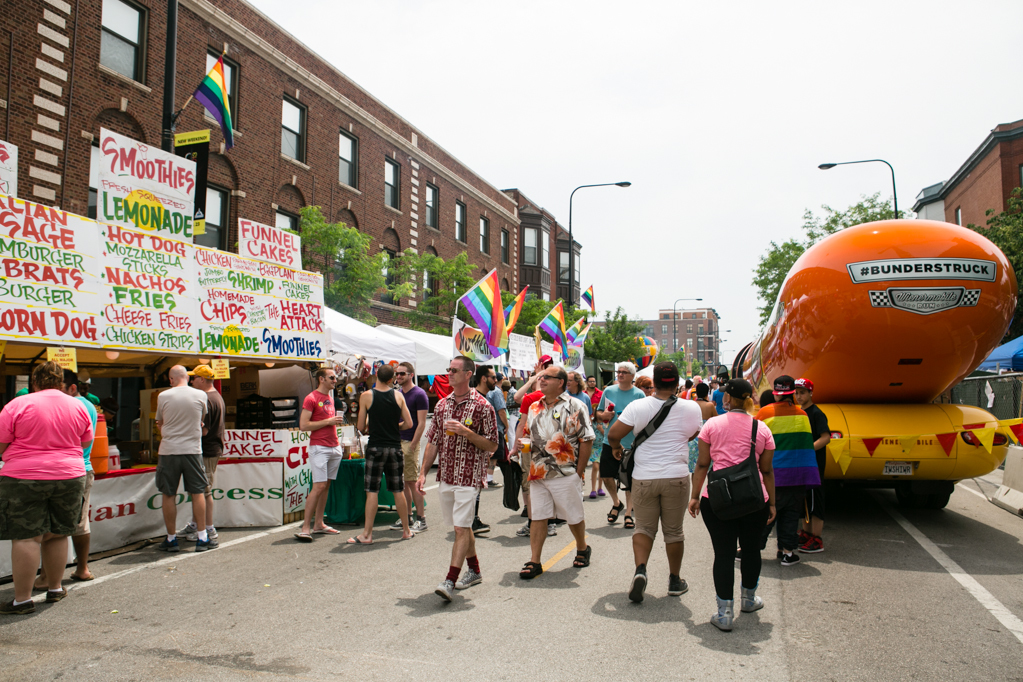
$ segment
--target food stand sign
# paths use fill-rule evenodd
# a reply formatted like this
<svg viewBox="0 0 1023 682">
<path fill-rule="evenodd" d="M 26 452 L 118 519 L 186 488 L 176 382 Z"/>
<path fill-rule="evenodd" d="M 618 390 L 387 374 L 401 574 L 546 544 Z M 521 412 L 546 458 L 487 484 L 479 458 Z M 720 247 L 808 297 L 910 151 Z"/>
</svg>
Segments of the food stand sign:
<svg viewBox="0 0 1023 682">
<path fill-rule="evenodd" d="M 194 195 L 196 184 L 196 163 L 102 128 L 99 147 L 102 157 L 98 177 L 97 218 L 101 222 L 144 231 L 191 242 L 193 235 Z"/>
<path fill-rule="evenodd" d="M 300 269 L 302 265 L 301 256 L 301 242 L 299 236 L 278 228 L 239 218 L 238 245 L 239 255 L 264 262 L 283 266 L 292 269 Z"/>
<path fill-rule="evenodd" d="M 225 359 L 211 359 L 211 368 L 214 373 L 214 379 L 225 380 L 230 379 L 230 374 L 229 361 Z"/>
<path fill-rule="evenodd" d="M 18 147 L 6 141 L 0 140 L 0 194 L 4 194 L 12 196 L 17 196 L 18 192 Z"/>
<path fill-rule="evenodd" d="M 48 361 L 55 362 L 64 369 L 68 369 L 77 373 L 78 369 L 77 364 L 77 356 L 75 348 L 54 347 L 46 347 Z"/>
</svg>

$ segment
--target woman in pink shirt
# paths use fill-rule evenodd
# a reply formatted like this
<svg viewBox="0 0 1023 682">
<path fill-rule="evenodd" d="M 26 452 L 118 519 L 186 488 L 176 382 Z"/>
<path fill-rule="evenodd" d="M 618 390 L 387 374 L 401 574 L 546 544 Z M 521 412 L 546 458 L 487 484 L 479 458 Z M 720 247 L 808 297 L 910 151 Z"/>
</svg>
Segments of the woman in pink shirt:
<svg viewBox="0 0 1023 682">
<path fill-rule="evenodd" d="M 87 411 L 79 401 L 63 392 L 63 368 L 54 362 L 45 362 L 35 368 L 31 376 L 34 392 L 14 399 L 0 411 L 0 453 L 4 462 L 0 472 L 0 540 L 12 540 L 11 549 L 15 595 L 13 602 L 0 603 L 0 615 L 32 613 L 35 609 L 31 591 L 41 556 L 48 582 L 46 602 L 53 603 L 62 600 L 68 593 L 61 586 L 68 550 L 67 537 L 73 533 L 81 517 L 86 478 L 83 449 L 93 441 L 93 428 Z"/>
<path fill-rule="evenodd" d="M 736 519 L 726 520 L 717 516 L 702 490 L 711 466 L 716 470 L 739 464 L 750 456 L 754 419 L 750 414 L 754 407 L 752 386 L 746 380 L 734 379 L 725 383 L 723 400 L 724 414 L 708 419 L 699 434 L 699 455 L 693 475 L 689 512 L 695 518 L 702 510 L 705 524 L 711 537 L 715 555 L 713 569 L 718 611 L 711 619 L 712 624 L 724 631 L 731 631 L 734 617 L 734 564 L 737 540 L 741 550 L 741 612 L 753 612 L 763 607 L 763 600 L 755 594 L 761 570 L 762 533 L 765 527 L 775 516 L 775 491 L 772 461 L 775 445 L 770 429 L 764 424 L 757 424 L 755 450 L 766 507 Z"/>
</svg>

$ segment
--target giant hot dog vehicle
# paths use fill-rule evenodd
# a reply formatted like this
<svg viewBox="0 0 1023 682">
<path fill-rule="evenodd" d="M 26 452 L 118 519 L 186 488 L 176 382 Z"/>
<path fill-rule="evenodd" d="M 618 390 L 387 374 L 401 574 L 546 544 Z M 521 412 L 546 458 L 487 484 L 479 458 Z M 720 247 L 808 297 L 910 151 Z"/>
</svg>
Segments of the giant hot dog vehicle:
<svg viewBox="0 0 1023 682">
<path fill-rule="evenodd" d="M 893 484 L 902 504 L 944 508 L 956 481 L 991 473 L 1005 458 L 1010 437 L 1021 430 L 1018 419 L 1001 422 L 984 409 L 966 405 L 941 404 L 936 399 L 971 373 L 1003 338 L 1017 305 L 1017 276 L 1003 253 L 983 235 L 953 224 L 922 220 L 889 220 L 858 225 L 829 236 L 804 252 L 788 273 L 766 327 L 759 338 L 742 349 L 733 364 L 733 375 L 747 378 L 759 392 L 769 388 L 774 377 L 783 374 L 811 379 L 815 383 L 814 400 L 827 415 L 832 434 L 824 478 Z"/>
</svg>

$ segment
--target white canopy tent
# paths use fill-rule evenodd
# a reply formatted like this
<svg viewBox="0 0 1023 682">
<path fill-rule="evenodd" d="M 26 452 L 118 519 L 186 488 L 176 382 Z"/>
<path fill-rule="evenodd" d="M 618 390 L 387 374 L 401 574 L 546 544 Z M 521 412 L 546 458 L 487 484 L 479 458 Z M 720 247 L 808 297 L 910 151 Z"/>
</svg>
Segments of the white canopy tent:
<svg viewBox="0 0 1023 682">
<path fill-rule="evenodd" d="M 377 329 L 411 341 L 415 344 L 416 358 L 414 362 L 415 370 L 418 375 L 432 375 L 445 374 L 450 361 L 453 356 L 453 344 L 450 336 L 435 334 L 387 325 L 380 325 Z"/>
<path fill-rule="evenodd" d="M 386 362 L 393 360 L 415 362 L 417 358 L 416 344 L 412 341 L 379 328 L 372 327 L 331 309 L 324 309 L 324 318 L 328 332 L 328 353 L 337 354 L 360 354 L 370 360 L 382 360 Z"/>
</svg>

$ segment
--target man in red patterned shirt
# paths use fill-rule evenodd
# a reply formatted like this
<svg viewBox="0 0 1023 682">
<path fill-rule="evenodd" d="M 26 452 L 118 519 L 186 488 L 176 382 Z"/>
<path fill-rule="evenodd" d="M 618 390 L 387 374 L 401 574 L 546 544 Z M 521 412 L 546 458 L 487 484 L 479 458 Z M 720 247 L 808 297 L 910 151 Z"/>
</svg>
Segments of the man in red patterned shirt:
<svg viewBox="0 0 1023 682">
<path fill-rule="evenodd" d="M 456 534 L 448 574 L 434 592 L 450 603 L 454 589 L 465 589 L 482 581 L 472 530 L 476 497 L 486 481 L 486 468 L 490 457 L 498 448 L 498 431 L 495 411 L 487 399 L 469 385 L 476 369 L 473 361 L 461 355 L 451 361 L 448 371 L 451 394 L 436 403 L 432 422 L 427 435 L 427 446 L 420 475 L 417 482 L 420 492 L 424 492 L 426 475 L 439 453 L 438 476 L 441 507 L 446 523 L 453 526 Z M 459 581 L 459 575 L 463 561 L 469 565 L 466 574 Z"/>
</svg>

